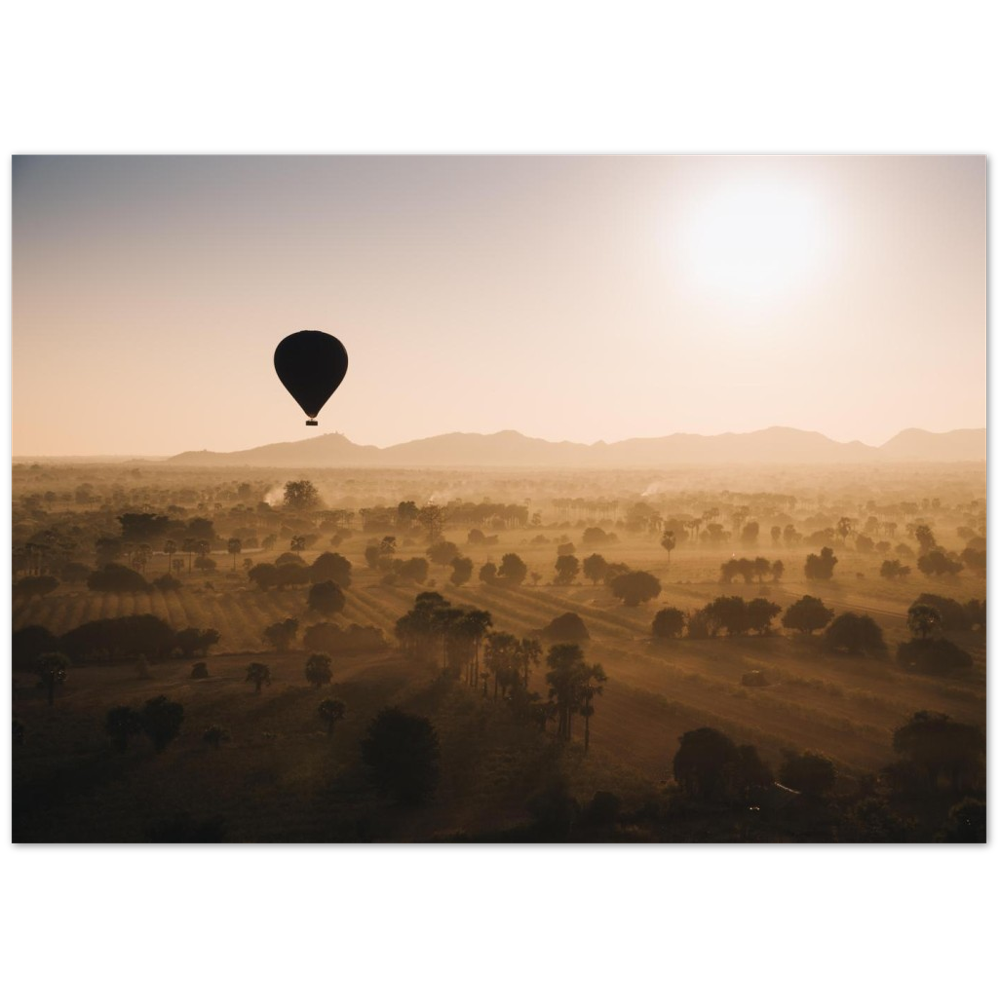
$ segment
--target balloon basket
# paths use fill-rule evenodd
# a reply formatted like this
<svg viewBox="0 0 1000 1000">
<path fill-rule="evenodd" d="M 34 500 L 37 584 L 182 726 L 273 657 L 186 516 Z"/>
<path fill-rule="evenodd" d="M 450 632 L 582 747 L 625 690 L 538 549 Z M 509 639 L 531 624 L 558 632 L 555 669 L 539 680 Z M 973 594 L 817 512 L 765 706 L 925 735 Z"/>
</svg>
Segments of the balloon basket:
<svg viewBox="0 0 1000 1000">
<path fill-rule="evenodd" d="M 318 421 L 316 420 L 307 420 L 306 422 L 306 426 L 318 426 Z"/>
</svg>

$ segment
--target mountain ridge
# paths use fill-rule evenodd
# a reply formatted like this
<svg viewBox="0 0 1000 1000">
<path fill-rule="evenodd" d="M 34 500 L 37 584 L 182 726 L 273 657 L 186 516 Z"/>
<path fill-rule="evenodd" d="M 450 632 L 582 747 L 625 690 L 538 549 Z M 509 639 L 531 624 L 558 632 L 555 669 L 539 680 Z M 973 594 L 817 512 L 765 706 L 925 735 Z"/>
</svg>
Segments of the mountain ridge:
<svg viewBox="0 0 1000 1000">
<path fill-rule="evenodd" d="M 854 464 L 870 462 L 984 461 L 986 457 L 986 429 L 974 429 L 935 432 L 906 428 L 879 447 L 856 441 L 838 442 L 818 432 L 778 426 L 755 431 L 704 435 L 680 433 L 652 438 L 633 438 L 611 443 L 599 441 L 589 445 L 570 441 L 553 442 L 509 430 L 492 433 L 452 432 L 383 447 L 356 444 L 338 432 L 295 441 L 274 443 L 234 452 L 186 451 L 157 463 L 182 466 L 335 467 L 389 466 L 394 467 L 502 467 L 617 468 L 673 465 L 766 464 Z"/>
</svg>

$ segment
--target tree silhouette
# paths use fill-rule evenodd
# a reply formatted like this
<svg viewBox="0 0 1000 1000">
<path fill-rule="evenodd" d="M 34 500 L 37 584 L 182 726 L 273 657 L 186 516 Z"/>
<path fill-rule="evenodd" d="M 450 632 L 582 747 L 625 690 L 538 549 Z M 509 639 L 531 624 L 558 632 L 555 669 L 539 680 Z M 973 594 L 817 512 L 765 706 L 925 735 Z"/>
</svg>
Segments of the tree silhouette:
<svg viewBox="0 0 1000 1000">
<path fill-rule="evenodd" d="M 143 733 L 143 720 L 140 714 L 130 707 L 121 705 L 108 710 L 105 721 L 105 731 L 112 741 L 113 746 L 120 752 L 126 752 L 131 736 Z"/>
<path fill-rule="evenodd" d="M 686 732 L 679 737 L 680 747 L 673 760 L 673 770 L 674 778 L 685 793 L 695 798 L 710 800 L 724 797 L 730 789 L 733 777 L 739 762 L 739 754 L 733 741 L 716 729 L 704 727 L 699 729 Z"/>
<path fill-rule="evenodd" d="M 71 666 L 71 662 L 67 656 L 59 652 L 47 652 L 42 654 L 37 658 L 35 667 L 39 677 L 39 684 L 46 689 L 48 703 L 51 707 L 54 703 L 55 688 L 65 683 L 68 668 Z"/>
<path fill-rule="evenodd" d="M 678 638 L 683 634 L 685 619 L 683 611 L 674 607 L 667 607 L 659 610 L 654 617 L 651 628 L 652 633 L 655 638 L 666 639 L 673 639 Z"/>
<path fill-rule="evenodd" d="M 638 571 L 623 573 L 615 577 L 610 584 L 611 590 L 615 597 L 620 598 L 626 607 L 635 607 L 658 596 L 661 591 L 661 586 L 657 578 L 648 572 Z"/>
<path fill-rule="evenodd" d="M 826 607 L 821 599 L 809 595 L 805 595 L 787 608 L 782 619 L 783 626 L 806 634 L 811 634 L 817 630 L 825 628 L 832 620 L 835 614 L 833 610 Z"/>
<path fill-rule="evenodd" d="M 668 565 L 670 564 L 671 554 L 676 545 L 676 539 L 674 531 L 670 530 L 665 530 L 661 536 L 660 545 L 666 550 L 668 557 Z"/>
<path fill-rule="evenodd" d="M 336 699 L 324 699 L 319 705 L 317 710 L 320 717 L 327 726 L 327 736 L 332 736 L 334 730 L 335 724 L 343 718 L 346 712 L 346 706 L 344 702 Z"/>
<path fill-rule="evenodd" d="M 585 558 L 582 562 L 582 568 L 584 576 L 596 585 L 604 580 L 607 572 L 608 563 L 602 555 L 595 553 Z"/>
<path fill-rule="evenodd" d="M 810 580 L 828 580 L 832 578 L 834 567 L 838 561 L 837 557 L 833 555 L 833 551 L 828 547 L 823 547 L 819 555 L 809 554 L 806 559 L 805 566 L 805 577 Z"/>
<path fill-rule="evenodd" d="M 314 653 L 307 660 L 305 668 L 305 675 L 308 682 L 317 689 L 323 685 L 331 683 L 332 677 L 332 658 L 328 655 L 321 653 Z"/>
<path fill-rule="evenodd" d="M 836 774 L 833 763 L 823 755 L 808 750 L 801 753 L 789 750 L 783 750 L 784 759 L 778 776 L 781 783 L 800 792 L 804 795 L 818 797 L 831 790 L 835 782 Z"/>
<path fill-rule="evenodd" d="M 375 786 L 384 794 L 391 794 L 400 801 L 411 804 L 422 802 L 431 795 L 438 782 L 440 749 L 437 734 L 429 719 L 390 707 L 382 710 L 368 727 L 366 738 L 361 742 L 362 760 L 371 769 Z"/>
<path fill-rule="evenodd" d="M 472 558 L 457 556 L 451 560 L 452 572 L 450 579 L 451 584 L 455 586 L 461 586 L 470 580 L 472 575 L 473 565 Z"/>
<path fill-rule="evenodd" d="M 921 640 L 929 639 L 935 631 L 942 627 L 942 617 L 940 611 L 931 605 L 916 603 L 908 608 L 907 619 L 907 626 L 914 637 Z"/>
<path fill-rule="evenodd" d="M 528 573 L 528 568 L 521 558 L 512 552 L 503 556 L 496 574 L 497 580 L 508 586 L 514 587 L 522 584 Z"/>
<path fill-rule="evenodd" d="M 982 780 L 985 763 L 985 740 L 981 731 L 975 726 L 954 722 L 946 714 L 930 711 L 920 711 L 893 733 L 893 750 L 905 758 L 931 788 L 944 784 L 954 790 L 977 786 Z"/>
<path fill-rule="evenodd" d="M 312 482 L 307 480 L 285 482 L 284 491 L 284 505 L 293 510 L 305 511 L 314 509 L 322 505 L 318 491 Z"/>
<path fill-rule="evenodd" d="M 146 702 L 140 713 L 143 730 L 153 742 L 156 752 L 160 754 L 178 734 L 183 721 L 184 713 L 183 706 L 161 695 Z"/>
<path fill-rule="evenodd" d="M 264 639 L 278 651 L 282 652 L 286 651 L 294 640 L 300 623 L 296 619 L 288 618 L 281 622 L 274 623 L 266 628 L 263 633 Z"/>
<path fill-rule="evenodd" d="M 833 620 L 824 634 L 824 644 L 828 649 L 845 652 L 852 655 L 867 653 L 877 656 L 885 655 L 886 649 L 881 627 L 868 615 L 859 615 L 853 612 L 846 612 Z"/>
<path fill-rule="evenodd" d="M 554 581 L 556 585 L 565 586 L 571 585 L 578 574 L 580 570 L 580 561 L 575 555 L 569 554 L 558 555 L 555 565 L 556 573 Z"/>
<path fill-rule="evenodd" d="M 270 685 L 272 681 L 270 670 L 268 666 L 262 663 L 257 662 L 253 662 L 248 665 L 245 681 L 254 683 L 255 687 L 255 694 L 259 695 L 263 684 Z"/>
<path fill-rule="evenodd" d="M 322 614 L 336 614 L 342 612 L 346 603 L 346 598 L 340 587 L 330 579 L 323 582 L 315 584 L 310 588 L 306 604 L 311 611 Z"/>
<path fill-rule="evenodd" d="M 242 542 L 240 538 L 233 537 L 228 540 L 227 545 L 227 552 L 233 556 L 233 572 L 236 572 L 236 560 L 242 550 Z"/>
<path fill-rule="evenodd" d="M 579 710 L 585 721 L 584 753 L 589 750 L 589 733 L 590 719 L 594 713 L 593 698 L 602 694 L 607 677 L 600 663 L 586 666 L 580 681 L 579 696 L 581 705 Z"/>
</svg>

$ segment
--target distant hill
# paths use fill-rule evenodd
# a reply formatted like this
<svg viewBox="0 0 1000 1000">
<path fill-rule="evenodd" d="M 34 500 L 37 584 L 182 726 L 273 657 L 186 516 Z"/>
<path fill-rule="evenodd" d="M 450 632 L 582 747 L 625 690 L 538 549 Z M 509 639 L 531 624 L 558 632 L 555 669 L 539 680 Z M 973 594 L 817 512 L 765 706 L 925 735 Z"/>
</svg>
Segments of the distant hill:
<svg viewBox="0 0 1000 1000">
<path fill-rule="evenodd" d="M 937 461 L 986 461 L 987 431 L 980 429 L 961 429 L 943 433 L 935 433 L 912 428 L 901 432 L 880 447 L 879 451 L 887 457 L 896 460 Z"/>
<path fill-rule="evenodd" d="M 677 434 L 654 438 L 636 438 L 613 443 L 598 442 L 591 445 L 569 442 L 550 442 L 508 430 L 493 434 L 451 433 L 381 448 L 355 444 L 341 434 L 328 434 L 299 441 L 273 444 L 236 452 L 185 452 L 167 459 L 166 464 L 182 466 L 245 466 L 294 468 L 387 466 L 408 468 L 477 466 L 488 467 L 617 468 L 682 465 L 777 464 L 823 464 L 898 461 L 986 461 L 986 431 L 982 429 L 935 433 L 914 429 L 903 431 L 879 448 L 854 441 L 841 444 L 819 433 L 779 427 L 752 432 L 714 435 Z"/>
</svg>

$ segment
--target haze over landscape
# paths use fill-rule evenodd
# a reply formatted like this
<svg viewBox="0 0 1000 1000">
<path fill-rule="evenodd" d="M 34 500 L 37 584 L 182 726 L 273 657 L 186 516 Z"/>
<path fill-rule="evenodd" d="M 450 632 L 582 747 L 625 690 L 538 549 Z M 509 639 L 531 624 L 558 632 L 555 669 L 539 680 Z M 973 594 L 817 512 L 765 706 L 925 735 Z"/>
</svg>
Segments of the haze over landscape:
<svg viewBox="0 0 1000 1000">
<path fill-rule="evenodd" d="M 981 157 L 16 157 L 14 174 L 12 561 L 13 831 L 17 842 L 982 843 L 986 838 L 987 620 L 985 162 Z"/>
</svg>

